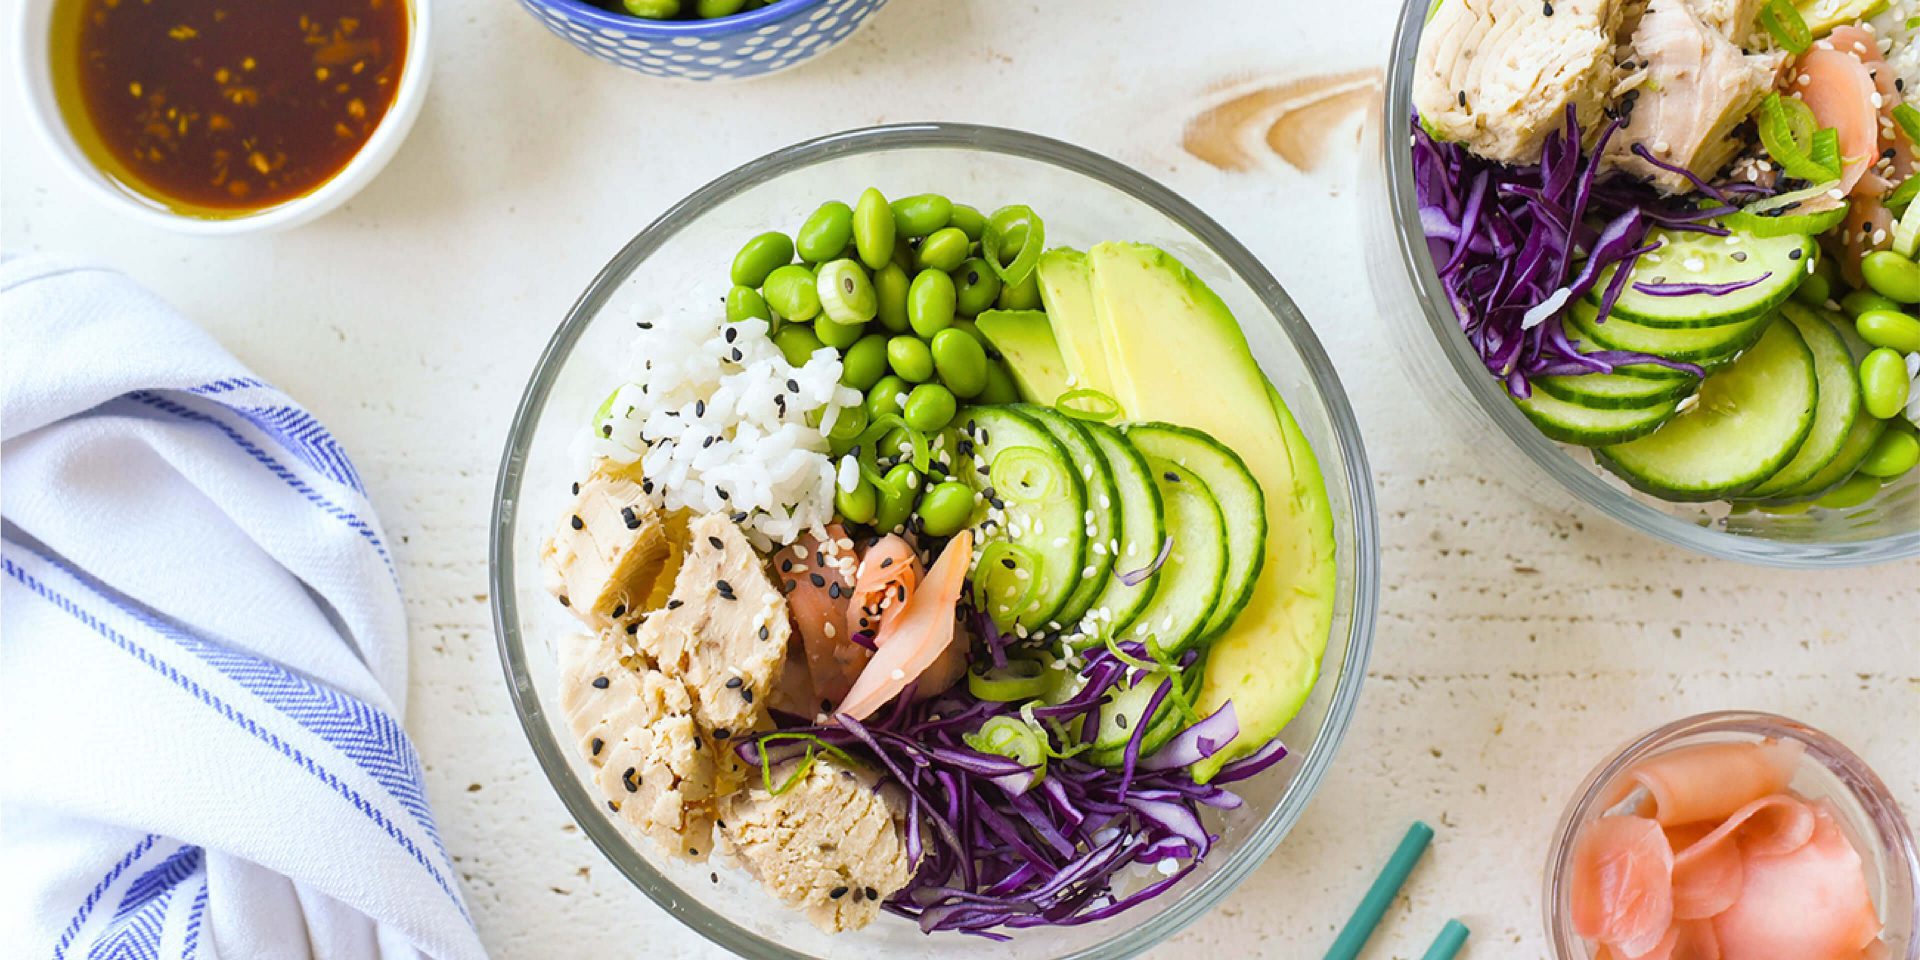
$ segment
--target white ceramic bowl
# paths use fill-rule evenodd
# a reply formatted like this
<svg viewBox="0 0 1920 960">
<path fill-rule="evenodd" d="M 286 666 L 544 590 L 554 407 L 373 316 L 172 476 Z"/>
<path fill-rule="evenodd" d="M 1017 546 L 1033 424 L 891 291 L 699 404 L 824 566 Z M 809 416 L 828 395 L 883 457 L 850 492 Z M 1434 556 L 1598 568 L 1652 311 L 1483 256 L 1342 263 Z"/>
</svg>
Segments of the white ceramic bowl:
<svg viewBox="0 0 1920 960">
<path fill-rule="evenodd" d="M 340 171 L 307 194 L 239 217 L 204 218 L 173 211 L 111 179 L 80 149 L 69 128 L 67 115 L 56 100 L 52 74 L 50 29 L 55 5 L 78 0 L 20 0 L 14 59 L 34 123 L 59 163 L 94 198 L 140 222 L 191 235 L 224 236 L 269 232 L 307 223 L 339 206 L 373 179 L 397 151 L 424 103 L 431 74 L 430 47 L 432 0 L 406 0 L 409 28 L 405 58 L 393 104 L 365 144 Z"/>
</svg>

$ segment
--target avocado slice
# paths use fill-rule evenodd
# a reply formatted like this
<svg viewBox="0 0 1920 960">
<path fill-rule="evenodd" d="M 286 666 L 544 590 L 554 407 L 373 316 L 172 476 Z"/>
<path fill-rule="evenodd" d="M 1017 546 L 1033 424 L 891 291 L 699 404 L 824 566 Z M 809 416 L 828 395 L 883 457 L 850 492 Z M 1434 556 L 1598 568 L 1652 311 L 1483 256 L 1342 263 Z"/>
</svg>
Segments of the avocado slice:
<svg viewBox="0 0 1920 960">
<path fill-rule="evenodd" d="M 1058 397 L 1067 390 L 1068 370 L 1046 313 L 1033 310 L 990 310 L 982 313 L 976 319 L 977 328 L 1004 358 L 1019 388 L 1022 399 L 1044 406 L 1052 406 Z"/>
<path fill-rule="evenodd" d="M 1817 39 L 1825 36 L 1837 27 L 1859 21 L 1870 20 L 1889 9 L 1889 0 L 1795 0 L 1794 5 L 1807 25 L 1811 36 Z"/>
<path fill-rule="evenodd" d="M 1040 293 L 1062 355 L 1076 387 L 1096 390 L 1114 397 L 1109 350 L 1097 321 L 1087 255 L 1071 248 L 1057 248 L 1042 254 L 1036 267 Z"/>
<path fill-rule="evenodd" d="M 1317 460 L 1286 406 L 1253 359 L 1238 322 L 1217 295 L 1172 256 L 1144 244 L 1103 243 L 1088 251 L 1096 318 L 1105 340 L 1116 400 L 1136 419 L 1162 420 L 1204 431 L 1239 454 L 1262 489 L 1270 527 L 1261 571 L 1244 612 L 1211 644 L 1197 708 L 1209 714 L 1231 699 L 1240 725 L 1240 736 L 1225 749 L 1195 766 L 1194 777 L 1205 783 L 1225 764 L 1254 750 L 1281 731 L 1300 710 L 1316 683 L 1332 620 L 1336 576 L 1331 508 Z"/>
</svg>

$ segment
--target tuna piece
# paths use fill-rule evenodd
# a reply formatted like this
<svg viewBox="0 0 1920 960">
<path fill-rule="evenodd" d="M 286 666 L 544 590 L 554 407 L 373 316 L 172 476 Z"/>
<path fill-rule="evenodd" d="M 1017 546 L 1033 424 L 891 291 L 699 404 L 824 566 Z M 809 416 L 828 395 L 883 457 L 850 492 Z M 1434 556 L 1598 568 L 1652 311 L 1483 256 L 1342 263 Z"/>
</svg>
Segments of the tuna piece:
<svg viewBox="0 0 1920 960">
<path fill-rule="evenodd" d="M 598 469 L 577 487 L 576 499 L 540 553 L 548 590 L 596 632 L 641 614 L 670 557 L 671 547 L 663 522 L 638 481 L 624 473 Z"/>
</svg>

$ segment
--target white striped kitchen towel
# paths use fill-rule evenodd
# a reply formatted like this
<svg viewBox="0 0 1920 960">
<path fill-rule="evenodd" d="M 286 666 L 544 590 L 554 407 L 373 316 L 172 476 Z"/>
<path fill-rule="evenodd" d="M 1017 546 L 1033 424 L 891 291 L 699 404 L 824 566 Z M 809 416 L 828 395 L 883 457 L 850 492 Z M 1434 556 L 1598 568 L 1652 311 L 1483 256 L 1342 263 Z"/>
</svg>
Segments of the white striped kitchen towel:
<svg viewBox="0 0 1920 960">
<path fill-rule="evenodd" d="M 0 514 L 0 937 L 7 958 L 258 960 L 317 957 L 476 960 L 484 954 L 425 796 L 421 763 L 403 729 L 408 638 L 392 556 L 352 464 L 325 428 L 290 398 L 258 379 L 203 332 L 119 273 L 82 264 L 22 256 L 0 261 Z"/>
</svg>

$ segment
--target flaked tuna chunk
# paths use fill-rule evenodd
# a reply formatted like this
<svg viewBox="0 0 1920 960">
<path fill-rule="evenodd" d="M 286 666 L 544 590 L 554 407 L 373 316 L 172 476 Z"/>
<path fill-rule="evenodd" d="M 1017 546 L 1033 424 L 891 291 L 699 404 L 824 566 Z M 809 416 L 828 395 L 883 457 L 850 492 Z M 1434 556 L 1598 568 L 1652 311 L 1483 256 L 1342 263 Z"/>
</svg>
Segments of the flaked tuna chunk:
<svg viewBox="0 0 1920 960">
<path fill-rule="evenodd" d="M 1659 190 L 1680 195 L 1695 189 L 1688 177 L 1659 167 L 1632 151 L 1639 144 L 1660 162 L 1689 170 L 1703 179 L 1711 179 L 1731 161 L 1743 144 L 1731 135 L 1775 86 L 1787 58 L 1782 51 L 1748 55 L 1703 19 L 1686 0 L 1651 0 L 1631 38 L 1632 56 L 1645 75 L 1630 93 L 1629 122 L 1609 142 L 1603 163 L 1651 181 Z"/>
<path fill-rule="evenodd" d="M 1537 162 L 1547 135 L 1564 127 L 1568 105 L 1575 107 L 1583 130 L 1599 123 L 1620 72 L 1613 52 L 1626 27 L 1629 4 L 1623 0 L 1443 0 L 1422 34 L 1412 98 L 1423 122 L 1437 138 L 1458 142 L 1488 159 L 1521 164 Z"/>
<path fill-rule="evenodd" d="M 669 559 L 672 550 L 661 517 L 650 502 L 639 481 L 625 473 L 602 468 L 578 484 L 575 500 L 540 553 L 547 589 L 596 632 L 640 615 Z"/>
</svg>

